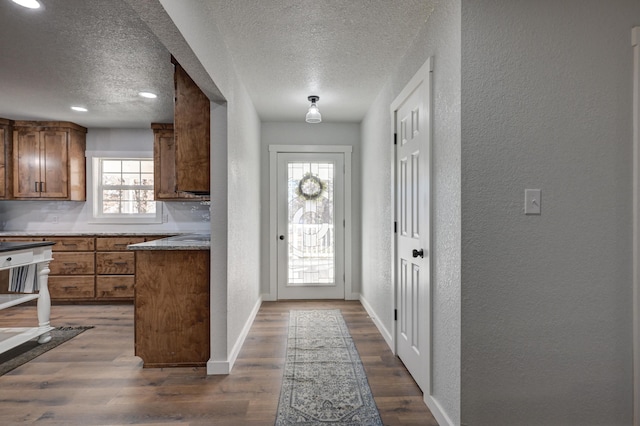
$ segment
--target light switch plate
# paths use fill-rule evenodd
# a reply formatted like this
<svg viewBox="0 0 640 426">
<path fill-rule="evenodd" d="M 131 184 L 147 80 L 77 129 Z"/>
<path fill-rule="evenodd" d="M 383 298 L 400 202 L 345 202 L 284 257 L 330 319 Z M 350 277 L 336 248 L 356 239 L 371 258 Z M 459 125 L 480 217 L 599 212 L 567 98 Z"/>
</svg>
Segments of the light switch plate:
<svg viewBox="0 0 640 426">
<path fill-rule="evenodd" d="M 525 189 L 525 204 L 524 211 L 526 215 L 541 215 L 541 189 Z"/>
</svg>

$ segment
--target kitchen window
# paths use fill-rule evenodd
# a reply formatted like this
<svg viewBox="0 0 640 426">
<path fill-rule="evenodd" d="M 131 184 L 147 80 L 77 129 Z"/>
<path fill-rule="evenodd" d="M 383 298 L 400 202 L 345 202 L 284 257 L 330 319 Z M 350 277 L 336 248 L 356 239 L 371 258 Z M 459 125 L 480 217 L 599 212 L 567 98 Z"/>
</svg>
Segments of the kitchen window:
<svg viewBox="0 0 640 426">
<path fill-rule="evenodd" d="M 152 158 L 117 158 L 93 157 L 93 185 L 94 191 L 93 222 L 110 223 L 162 223 L 161 203 L 154 200 L 154 166 Z"/>
</svg>

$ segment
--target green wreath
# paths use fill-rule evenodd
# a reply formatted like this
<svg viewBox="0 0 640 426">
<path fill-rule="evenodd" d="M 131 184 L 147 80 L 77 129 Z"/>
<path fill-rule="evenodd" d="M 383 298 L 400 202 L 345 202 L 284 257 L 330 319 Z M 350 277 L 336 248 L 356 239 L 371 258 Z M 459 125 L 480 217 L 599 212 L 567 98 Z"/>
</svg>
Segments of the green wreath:
<svg viewBox="0 0 640 426">
<path fill-rule="evenodd" d="M 303 198 L 308 201 L 318 199 L 326 189 L 325 183 L 321 181 L 321 179 L 310 173 L 306 173 L 303 177 L 299 182 L 296 191 L 297 195 Z"/>
</svg>

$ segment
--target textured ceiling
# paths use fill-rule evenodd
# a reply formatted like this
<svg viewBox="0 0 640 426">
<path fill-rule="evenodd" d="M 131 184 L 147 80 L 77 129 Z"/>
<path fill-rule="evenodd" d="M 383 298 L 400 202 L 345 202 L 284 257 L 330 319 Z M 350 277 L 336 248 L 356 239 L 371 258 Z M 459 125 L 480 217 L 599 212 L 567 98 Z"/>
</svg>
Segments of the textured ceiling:
<svg viewBox="0 0 640 426">
<path fill-rule="evenodd" d="M 0 0 L 0 117 L 12 119 L 37 119 L 67 120 L 89 127 L 148 127 L 151 122 L 172 122 L 173 112 L 173 71 L 169 53 L 125 2 L 117 0 L 41 0 L 45 10 L 27 10 L 7 0 Z M 136 94 L 143 90 L 158 93 L 160 98 L 153 100 L 141 98 Z M 86 114 L 70 111 L 70 105 L 80 105 L 90 109 Z"/>
<path fill-rule="evenodd" d="M 274 0 L 267 2 L 260 0 L 208 0 L 210 14 L 224 37 L 242 81 L 245 85 L 263 121 L 299 121 L 306 111 L 308 95 L 320 95 L 318 104 L 324 121 L 360 121 L 388 76 L 402 57 L 433 10 L 433 0 Z"/>
<path fill-rule="evenodd" d="M 386 79 L 430 15 L 435 0 L 260 0 L 203 0 L 186 3 L 191 7 L 198 7 L 207 14 L 223 35 L 239 74 L 263 121 L 297 121 L 303 118 L 308 103 L 305 98 L 311 94 L 321 95 L 319 105 L 324 121 L 360 121 Z M 130 0 L 41 0 L 45 10 L 26 10 L 7 0 L 0 0 L 0 117 L 14 119 L 36 119 L 69 120 L 88 127 L 148 127 L 150 122 L 172 122 L 172 70 L 169 53 L 129 4 Z M 157 100 L 147 100 L 136 96 L 141 89 L 161 94 Z M 79 113 L 69 110 L 71 105 L 87 106 L 89 113 Z"/>
</svg>

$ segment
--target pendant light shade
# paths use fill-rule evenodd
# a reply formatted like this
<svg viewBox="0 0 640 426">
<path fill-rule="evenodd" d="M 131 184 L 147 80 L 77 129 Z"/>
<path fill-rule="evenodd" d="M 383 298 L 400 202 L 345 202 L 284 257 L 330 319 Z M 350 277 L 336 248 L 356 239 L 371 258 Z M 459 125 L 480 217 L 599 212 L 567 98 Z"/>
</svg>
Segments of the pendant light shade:
<svg viewBox="0 0 640 426">
<path fill-rule="evenodd" d="M 321 123 L 321 115 L 317 106 L 316 103 L 319 99 L 319 96 L 309 96 L 308 99 L 311 103 L 308 111 L 306 115 L 306 123 Z"/>
</svg>

